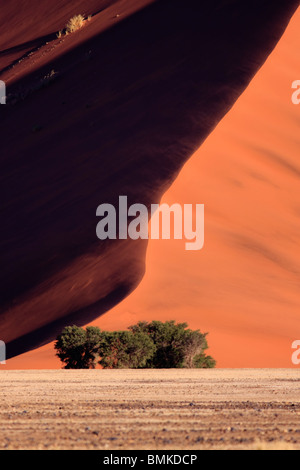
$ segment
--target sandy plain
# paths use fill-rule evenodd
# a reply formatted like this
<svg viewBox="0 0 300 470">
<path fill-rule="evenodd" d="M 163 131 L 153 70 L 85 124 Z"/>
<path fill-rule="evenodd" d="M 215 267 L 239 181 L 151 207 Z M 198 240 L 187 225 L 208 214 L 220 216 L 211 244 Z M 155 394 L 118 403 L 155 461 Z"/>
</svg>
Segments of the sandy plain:
<svg viewBox="0 0 300 470">
<path fill-rule="evenodd" d="M 248 449 L 280 449 L 287 450 L 300 449 L 300 375 L 298 370 L 286 369 L 218 369 L 214 370 L 101 370 L 75 371 L 56 370 L 40 371 L 0 371 L 1 402 L 0 407 L 0 449 L 46 449 L 145 450 Z"/>
</svg>

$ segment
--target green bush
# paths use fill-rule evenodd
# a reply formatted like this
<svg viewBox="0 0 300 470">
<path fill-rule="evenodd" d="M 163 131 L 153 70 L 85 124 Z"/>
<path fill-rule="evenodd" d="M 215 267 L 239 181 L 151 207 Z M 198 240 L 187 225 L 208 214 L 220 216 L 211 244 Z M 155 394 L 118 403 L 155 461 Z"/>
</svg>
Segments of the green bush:
<svg viewBox="0 0 300 470">
<path fill-rule="evenodd" d="M 101 332 L 99 328 L 95 327 L 89 327 L 85 330 L 76 326 L 69 326 L 64 328 L 61 334 L 58 336 L 54 346 L 57 351 L 56 354 L 64 364 L 64 369 L 86 369 L 95 368 L 101 337 Z"/>
<path fill-rule="evenodd" d="M 185 322 L 176 324 L 175 321 L 168 321 L 164 323 L 159 321 L 154 321 L 150 323 L 142 322 L 128 328 L 134 333 L 141 332 L 147 334 L 153 341 L 156 347 L 156 350 L 152 358 L 147 361 L 146 367 L 151 368 L 188 368 L 201 367 L 201 362 L 194 359 L 201 354 L 205 357 L 204 352 L 208 347 L 206 338 L 207 334 L 203 334 L 198 330 L 192 331 Z"/>
<path fill-rule="evenodd" d="M 208 347 L 206 338 L 207 334 L 203 334 L 198 330 L 188 329 L 186 323 L 175 323 L 175 321 L 168 321 L 164 323 L 159 321 L 141 322 L 130 327 L 128 331 L 118 331 L 112 332 L 102 331 L 96 327 L 89 327 L 85 330 L 76 326 L 66 327 L 58 337 L 55 346 L 58 356 L 64 364 L 65 369 L 82 369 L 95 368 L 97 362 L 104 368 L 114 369 L 129 368 L 137 369 L 144 368 L 212 368 L 216 366 L 216 362 L 211 356 L 206 356 L 205 351 Z"/>
<path fill-rule="evenodd" d="M 135 368 L 133 369 L 144 368 L 147 362 L 153 355 L 155 350 L 155 346 L 152 340 L 146 335 L 142 333 L 133 334 L 131 331 L 120 331 L 118 332 L 105 332 L 102 338 L 102 341 L 100 345 L 99 352 L 100 357 L 99 364 L 104 368 Z"/>
</svg>

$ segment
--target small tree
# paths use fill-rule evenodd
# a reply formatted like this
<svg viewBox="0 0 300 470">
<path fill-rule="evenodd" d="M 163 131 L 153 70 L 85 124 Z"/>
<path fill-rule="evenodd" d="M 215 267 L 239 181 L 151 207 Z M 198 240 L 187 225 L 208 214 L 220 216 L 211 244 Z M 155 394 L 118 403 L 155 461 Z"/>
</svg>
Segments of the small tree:
<svg viewBox="0 0 300 470">
<path fill-rule="evenodd" d="M 99 350 L 100 359 L 99 364 L 104 368 L 117 369 L 124 368 L 144 368 L 148 360 L 153 356 L 155 349 L 154 343 L 146 334 L 140 333 L 134 334 L 129 331 L 120 331 L 116 332 L 107 332 L 103 335 Z"/>
<path fill-rule="evenodd" d="M 211 356 L 207 356 L 203 353 L 196 355 L 193 360 L 193 367 L 198 368 L 205 368 L 203 369 L 215 368 L 216 366 L 216 362 Z"/>
<path fill-rule="evenodd" d="M 97 327 L 90 326 L 86 328 L 86 338 L 84 354 L 84 360 L 87 365 L 91 368 L 95 368 L 97 359 L 99 355 L 99 347 L 102 340 L 103 332 Z"/>
<path fill-rule="evenodd" d="M 98 355 L 98 351 L 101 338 L 101 332 L 99 328 L 95 327 L 89 327 L 85 330 L 82 328 L 75 326 L 69 326 L 64 328 L 61 334 L 58 336 L 54 347 L 58 352 L 56 354 L 65 365 L 64 369 L 84 369 L 95 368 L 96 359 Z"/>
<path fill-rule="evenodd" d="M 144 322 L 140 322 L 136 325 L 134 325 L 129 328 L 134 334 L 141 332 L 148 335 L 153 341 L 156 347 L 155 354 L 146 362 L 146 367 L 151 368 L 184 368 L 202 367 L 201 363 L 206 357 L 204 352 L 208 347 L 206 338 L 207 334 L 203 334 L 198 330 L 193 331 L 187 328 L 187 323 L 180 323 L 176 324 L 175 321 L 168 321 L 164 323 L 159 321 L 154 321 L 150 323 Z M 196 360 L 197 356 L 201 356 L 201 361 L 200 358 Z"/>
<path fill-rule="evenodd" d="M 171 368 L 182 367 L 184 359 L 181 348 L 182 343 L 180 338 L 182 332 L 187 325 L 185 324 L 179 324 L 176 326 L 174 321 L 167 322 L 163 323 L 159 321 L 154 321 L 150 323 L 144 322 L 140 322 L 136 325 L 134 325 L 129 328 L 134 334 L 141 333 L 147 334 L 153 341 L 156 347 L 156 351 L 153 357 L 148 360 L 145 367 L 154 368 Z"/>
<path fill-rule="evenodd" d="M 188 368 L 201 367 L 200 362 L 195 361 L 195 357 L 201 356 L 206 357 L 204 352 L 208 347 L 206 338 L 207 334 L 203 334 L 198 330 L 193 331 L 189 329 L 186 329 L 182 337 L 183 342 L 182 347 L 184 359 L 184 367 Z"/>
</svg>

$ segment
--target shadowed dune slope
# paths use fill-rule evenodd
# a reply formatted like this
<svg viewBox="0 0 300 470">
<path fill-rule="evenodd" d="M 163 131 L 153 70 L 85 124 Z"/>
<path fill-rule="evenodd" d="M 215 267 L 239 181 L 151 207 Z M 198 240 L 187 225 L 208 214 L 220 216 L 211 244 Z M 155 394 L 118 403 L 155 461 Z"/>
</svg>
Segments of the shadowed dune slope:
<svg viewBox="0 0 300 470">
<path fill-rule="evenodd" d="M 174 0 L 150 2 L 126 2 L 127 17 L 113 26 L 112 17 L 118 15 L 118 2 L 99 12 L 79 32 L 41 47 L 12 68 L 6 68 L 1 77 L 8 82 L 9 105 L 1 108 L 1 209 L 0 274 L 1 296 L 0 331 L 8 346 L 8 357 L 14 356 L 51 340 L 64 325 L 73 322 L 84 324 L 97 317 L 125 297 L 138 283 L 143 276 L 146 242 L 121 241 L 100 243 L 95 234 L 97 206 L 105 201 L 117 205 L 118 195 L 128 195 L 129 203 L 138 202 L 148 205 L 159 200 L 187 160 L 231 107 L 275 46 L 297 6 L 299 1 L 191 1 Z M 48 24 L 39 36 L 55 28 L 51 16 Z M 35 40 L 32 35 L 26 36 L 25 29 L 18 41 Z M 15 47 L 14 40 L 8 38 L 6 48 Z M 63 2 L 56 9 L 70 8 Z M 58 29 L 64 20 L 61 13 Z"/>
</svg>

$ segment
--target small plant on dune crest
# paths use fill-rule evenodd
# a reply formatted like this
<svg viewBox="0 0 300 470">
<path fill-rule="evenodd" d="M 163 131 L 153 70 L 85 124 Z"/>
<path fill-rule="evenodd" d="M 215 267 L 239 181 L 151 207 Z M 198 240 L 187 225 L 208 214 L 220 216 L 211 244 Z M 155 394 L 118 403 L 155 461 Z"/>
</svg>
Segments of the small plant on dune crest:
<svg viewBox="0 0 300 470">
<path fill-rule="evenodd" d="M 82 28 L 83 25 L 85 20 L 84 16 L 80 14 L 81 15 L 76 15 L 70 19 L 66 26 L 66 35 L 74 32 Z"/>
<path fill-rule="evenodd" d="M 77 31 L 77 30 L 81 29 L 86 21 L 91 21 L 93 15 L 89 15 L 86 19 L 83 15 L 79 14 L 74 16 L 70 19 L 66 25 L 65 29 L 59 31 L 56 35 L 57 38 L 60 39 L 65 35 L 66 36 Z"/>
</svg>

